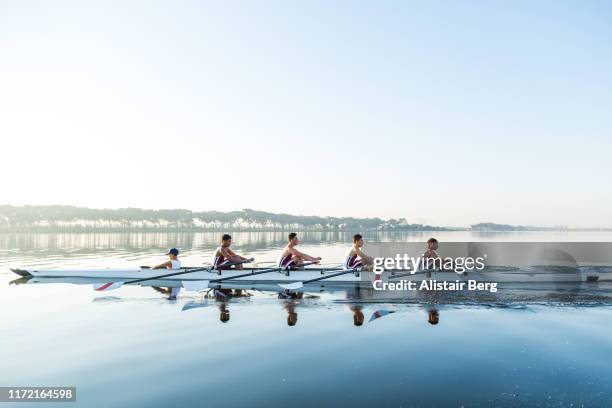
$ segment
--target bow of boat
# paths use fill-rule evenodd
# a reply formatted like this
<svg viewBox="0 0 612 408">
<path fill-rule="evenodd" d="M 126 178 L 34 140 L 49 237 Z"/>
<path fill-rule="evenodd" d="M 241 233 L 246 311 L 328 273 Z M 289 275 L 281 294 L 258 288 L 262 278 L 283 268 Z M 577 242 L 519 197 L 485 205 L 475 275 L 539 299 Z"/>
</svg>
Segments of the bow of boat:
<svg viewBox="0 0 612 408">
<path fill-rule="evenodd" d="M 20 276 L 25 277 L 32 277 L 32 275 L 29 271 L 22 269 L 14 268 L 16 269 L 11 269 L 12 272 Z"/>
</svg>

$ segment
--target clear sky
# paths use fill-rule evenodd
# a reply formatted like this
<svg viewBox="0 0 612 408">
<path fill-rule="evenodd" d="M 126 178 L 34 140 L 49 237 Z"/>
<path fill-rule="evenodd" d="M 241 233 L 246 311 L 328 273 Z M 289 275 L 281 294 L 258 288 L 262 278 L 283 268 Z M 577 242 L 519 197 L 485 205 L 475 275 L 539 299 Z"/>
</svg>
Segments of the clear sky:
<svg viewBox="0 0 612 408">
<path fill-rule="evenodd" d="M 156 2 L 0 1 L 0 170 L 3 182 L 0 204 L 67 204 L 100 207 L 182 208 L 225 211 L 245 208 L 299 214 L 354 216 L 404 217 L 413 222 L 460 226 L 482 221 L 518 224 L 612 227 L 612 3 L 604 1 L 472 1 L 294 2 L 278 1 Z"/>
</svg>

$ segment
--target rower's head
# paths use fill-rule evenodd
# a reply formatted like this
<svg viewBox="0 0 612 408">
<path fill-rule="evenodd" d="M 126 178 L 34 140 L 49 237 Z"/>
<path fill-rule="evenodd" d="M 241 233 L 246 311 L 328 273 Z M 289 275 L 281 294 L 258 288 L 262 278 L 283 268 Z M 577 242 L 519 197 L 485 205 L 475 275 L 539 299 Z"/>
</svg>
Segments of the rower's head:
<svg viewBox="0 0 612 408">
<path fill-rule="evenodd" d="M 289 312 L 288 315 L 287 320 L 287 324 L 290 326 L 294 326 L 297 324 L 298 314 L 295 312 Z"/>
<path fill-rule="evenodd" d="M 288 235 L 288 243 L 293 245 L 297 245 L 299 244 L 299 240 L 297 237 L 297 233 L 293 232 Z"/>
<path fill-rule="evenodd" d="M 433 238 L 431 238 L 427 241 L 427 245 L 428 249 L 433 250 L 437 250 L 438 248 L 438 243 L 437 239 Z"/>
<path fill-rule="evenodd" d="M 228 234 L 224 234 L 221 239 L 221 246 L 226 247 L 230 247 L 232 242 L 232 237 Z"/>
<path fill-rule="evenodd" d="M 176 248 L 172 248 L 167 252 L 166 256 L 167 254 L 170 259 L 177 259 L 179 252 L 180 251 Z"/>
<path fill-rule="evenodd" d="M 364 241 L 363 243 L 363 238 L 361 234 L 355 234 L 353 237 L 353 243 L 359 248 L 363 247 Z"/>
<path fill-rule="evenodd" d="M 439 322 L 439 314 L 437 310 L 430 310 L 428 314 L 428 322 L 433 325 L 437 325 Z"/>
</svg>

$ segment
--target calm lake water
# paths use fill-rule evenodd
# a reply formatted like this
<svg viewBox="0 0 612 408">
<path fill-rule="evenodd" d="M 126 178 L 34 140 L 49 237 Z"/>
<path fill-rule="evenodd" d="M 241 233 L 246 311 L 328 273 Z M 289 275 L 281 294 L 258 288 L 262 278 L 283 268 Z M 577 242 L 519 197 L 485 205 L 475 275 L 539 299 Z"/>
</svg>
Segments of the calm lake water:
<svg viewBox="0 0 612 408">
<path fill-rule="evenodd" d="M 199 265 L 210 260 L 219 233 L 110 233 L 106 234 L 0 234 L 0 317 L 3 324 L 0 339 L 0 386 L 77 386 L 77 403 L 66 406 L 101 407 L 235 406 L 272 407 L 300 406 L 403 407 L 612 407 L 612 288 L 602 282 L 577 301 L 548 296 L 531 301 L 509 296 L 507 301 L 459 301 L 392 303 L 374 300 L 361 302 L 345 291 L 308 293 L 300 300 L 279 299 L 277 293 L 250 291 L 252 296 L 221 302 L 192 293 L 181 293 L 174 301 L 149 287 L 127 286 L 112 292 L 95 293 L 90 285 L 54 284 L 8 284 L 18 277 L 8 270 L 12 267 L 101 267 L 150 265 L 164 261 L 164 252 L 173 245 L 181 249 L 183 265 Z M 612 241 L 612 233 L 570 232 L 473 234 L 464 232 L 434 233 L 442 241 Z M 285 233 L 235 233 L 234 248 L 261 261 L 274 261 L 285 242 Z M 338 265 L 351 237 L 343 233 L 303 234 L 303 251 L 322 256 L 325 263 Z M 369 234 L 366 239 L 388 241 L 425 241 L 431 233 Z M 427 322 L 431 311 L 436 310 L 440 322 L 434 325 Z M 30 404 L 4 404 L 21 408 Z"/>
</svg>

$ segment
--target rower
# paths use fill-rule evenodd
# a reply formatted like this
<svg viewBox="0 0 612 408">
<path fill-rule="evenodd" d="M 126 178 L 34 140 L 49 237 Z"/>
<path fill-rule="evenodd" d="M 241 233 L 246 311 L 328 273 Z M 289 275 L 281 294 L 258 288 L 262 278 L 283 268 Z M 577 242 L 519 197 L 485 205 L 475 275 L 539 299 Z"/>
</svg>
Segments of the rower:
<svg viewBox="0 0 612 408">
<path fill-rule="evenodd" d="M 293 232 L 288 235 L 288 243 L 281 254 L 277 262 L 277 267 L 282 268 L 297 268 L 303 265 L 305 261 L 309 261 L 316 264 L 320 263 L 322 257 L 314 257 L 306 254 L 299 251 L 295 248 L 299 243 L 296 233 Z"/>
<path fill-rule="evenodd" d="M 346 270 L 347 269 L 353 269 L 372 265 L 374 259 L 370 257 L 363 253 L 362 249 L 364 242 L 363 238 L 361 234 L 355 234 L 353 237 L 353 245 L 347 253 L 342 263 L 342 268 Z"/>
<path fill-rule="evenodd" d="M 167 253 L 169 260 L 152 268 L 153 269 L 169 269 L 174 270 L 181 269 L 181 263 L 178 259 L 179 251 L 177 248 L 171 248 Z"/>
<path fill-rule="evenodd" d="M 224 234 L 221 239 L 221 244 L 216 250 L 214 254 L 213 261 L 213 268 L 219 270 L 230 269 L 233 263 L 239 263 L 233 266 L 236 269 L 242 270 L 243 268 L 242 263 L 253 260 L 252 258 L 248 259 L 244 257 L 238 255 L 231 250 L 230 247 L 232 243 L 232 237 L 228 234 Z"/>
<path fill-rule="evenodd" d="M 439 256 L 436 251 L 438 250 L 439 245 L 438 240 L 434 238 L 430 238 L 427 242 L 427 249 L 424 253 L 422 257 L 426 259 L 429 258 L 435 259 L 440 257 Z"/>
<path fill-rule="evenodd" d="M 422 269 L 426 270 L 441 269 L 442 267 L 441 263 L 441 259 L 437 252 L 439 245 L 438 240 L 434 238 L 430 238 L 427 242 L 427 248 L 422 256 Z"/>
<path fill-rule="evenodd" d="M 171 248 L 167 253 L 169 260 L 163 263 L 153 267 L 152 269 L 166 269 L 177 270 L 181 269 L 181 263 L 179 259 L 178 260 L 179 250 L 176 248 Z M 159 287 L 153 287 L 153 289 L 160 292 L 168 295 L 168 300 L 175 300 L 177 296 L 181 289 L 177 287 L 169 287 L 165 288 Z"/>
</svg>

